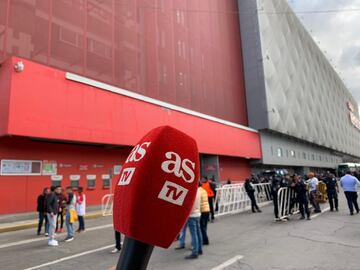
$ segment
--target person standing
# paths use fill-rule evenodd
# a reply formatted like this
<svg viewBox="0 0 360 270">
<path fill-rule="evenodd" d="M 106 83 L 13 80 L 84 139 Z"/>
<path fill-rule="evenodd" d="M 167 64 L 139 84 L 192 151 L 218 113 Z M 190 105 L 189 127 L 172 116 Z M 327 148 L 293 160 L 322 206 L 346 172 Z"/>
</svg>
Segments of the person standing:
<svg viewBox="0 0 360 270">
<path fill-rule="evenodd" d="M 274 209 L 275 221 L 280 221 L 279 214 L 278 194 L 278 192 L 281 187 L 281 180 L 280 176 L 275 176 L 270 178 L 271 186 L 271 196 L 273 201 Z"/>
<path fill-rule="evenodd" d="M 114 250 L 111 251 L 112 254 L 119 253 L 121 250 L 121 233 L 115 230 L 115 246 Z"/>
<path fill-rule="evenodd" d="M 305 182 L 309 185 L 310 197 L 311 204 L 313 205 L 315 214 L 316 213 L 320 213 L 321 211 L 317 198 L 317 193 L 318 193 L 317 189 L 319 184 L 319 180 L 316 178 L 314 173 L 312 172 L 311 171 L 308 175 L 308 177 L 309 179 Z"/>
<path fill-rule="evenodd" d="M 45 234 L 47 237 L 49 230 L 49 224 L 47 216 L 46 205 L 46 196 L 48 196 L 50 192 L 50 189 L 48 188 L 44 188 L 42 194 L 39 195 L 37 199 L 37 205 L 38 219 L 38 224 L 37 235 L 40 235 L 44 221 L 45 221 Z"/>
<path fill-rule="evenodd" d="M 66 206 L 66 221 L 67 233 L 67 237 L 65 238 L 65 242 L 69 242 L 73 240 L 74 238 L 74 232 L 73 225 L 76 214 L 75 206 L 76 204 L 76 197 L 74 193 L 73 194 L 72 186 L 71 188 L 70 186 L 66 188 L 67 197 Z"/>
<path fill-rule="evenodd" d="M 339 190 L 337 181 L 334 175 L 332 174 L 328 174 L 325 178 L 323 182 L 326 184 L 327 189 L 327 193 L 330 206 L 330 211 L 334 211 L 334 206 L 337 212 L 338 210 L 338 194 Z"/>
<path fill-rule="evenodd" d="M 206 191 L 202 188 L 200 182 L 199 185 L 198 189 L 201 195 L 201 199 L 200 210 L 201 214 L 200 221 L 200 228 L 202 237 L 202 241 L 203 245 L 209 245 L 209 241 L 207 233 L 207 227 L 209 219 L 210 213 L 210 207 L 208 201 L 208 196 Z"/>
<path fill-rule="evenodd" d="M 213 188 L 207 176 L 205 176 L 202 183 L 202 188 L 207 192 L 208 196 L 208 200 L 210 208 L 210 214 L 211 222 L 213 222 L 215 218 L 214 205 L 214 200 L 215 194 L 213 190 Z"/>
<path fill-rule="evenodd" d="M 247 194 L 250 199 L 251 203 L 251 208 L 253 213 L 260 212 L 262 212 L 259 208 L 256 201 L 255 196 L 255 190 L 251 182 L 250 183 L 250 179 L 246 179 L 245 182 L 244 187 Z"/>
<path fill-rule="evenodd" d="M 51 191 L 46 197 L 46 208 L 47 216 L 49 224 L 49 238 L 48 245 L 51 246 L 58 246 L 58 242 L 55 238 L 55 234 L 56 220 L 58 208 L 58 197 L 61 191 L 61 187 L 57 186 L 58 187 L 51 187 Z"/>
<path fill-rule="evenodd" d="M 187 222 L 190 230 L 191 237 L 192 251 L 191 255 L 185 257 L 185 259 L 194 259 L 198 258 L 198 256 L 203 254 L 202 247 L 202 237 L 200 229 L 200 222 L 201 210 L 200 212 L 201 206 L 201 194 L 198 188 L 192 211 Z"/>
<path fill-rule="evenodd" d="M 350 212 L 350 216 L 354 214 L 354 206 L 356 211 L 358 214 L 359 212 L 359 207 L 357 201 L 357 196 L 358 198 L 357 192 L 357 188 L 360 184 L 359 180 L 356 177 L 352 176 L 350 171 L 347 171 L 345 176 L 341 177 L 340 184 L 344 191 L 347 201 Z"/>
<path fill-rule="evenodd" d="M 305 212 L 307 216 L 307 220 L 311 220 L 310 213 L 308 205 L 307 190 L 307 186 L 300 176 L 296 175 L 294 178 L 294 182 L 292 185 L 292 186 L 294 189 L 296 194 L 296 198 L 299 205 L 299 210 L 301 215 L 300 219 L 305 219 Z"/>
<path fill-rule="evenodd" d="M 64 232 L 63 226 L 64 224 L 64 217 L 66 209 L 66 198 L 64 190 L 61 187 L 60 189 L 60 193 L 58 197 L 58 205 L 59 207 L 57 216 L 56 221 L 56 231 L 57 233 L 61 233 Z M 59 221 L 60 219 L 60 223 Z"/>
<path fill-rule="evenodd" d="M 76 209 L 78 217 L 79 225 L 77 232 L 85 231 L 85 224 L 84 220 L 86 209 L 86 197 L 84 193 L 83 192 L 83 187 L 79 187 L 78 190 L 78 194 L 76 202 Z"/>
<path fill-rule="evenodd" d="M 185 243 L 186 235 L 186 231 L 188 226 L 188 222 L 187 221 L 184 225 L 184 226 L 181 231 L 179 237 L 179 246 L 174 249 L 177 250 L 185 249 Z"/>
</svg>

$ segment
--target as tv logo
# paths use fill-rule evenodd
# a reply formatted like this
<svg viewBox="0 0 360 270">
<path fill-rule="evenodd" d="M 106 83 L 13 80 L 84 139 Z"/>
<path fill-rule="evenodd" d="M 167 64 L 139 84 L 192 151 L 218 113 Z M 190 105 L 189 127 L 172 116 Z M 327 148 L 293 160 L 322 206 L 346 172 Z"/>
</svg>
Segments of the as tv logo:
<svg viewBox="0 0 360 270">
<path fill-rule="evenodd" d="M 134 174 L 135 170 L 136 169 L 132 167 L 130 168 L 125 168 L 122 172 L 120 179 L 118 183 L 119 186 L 124 185 L 129 185 Z"/>
<path fill-rule="evenodd" d="M 186 196 L 188 192 L 188 190 L 181 186 L 169 181 L 166 181 L 163 187 L 158 196 L 158 198 L 176 205 L 182 206 L 184 202 Z"/>
</svg>

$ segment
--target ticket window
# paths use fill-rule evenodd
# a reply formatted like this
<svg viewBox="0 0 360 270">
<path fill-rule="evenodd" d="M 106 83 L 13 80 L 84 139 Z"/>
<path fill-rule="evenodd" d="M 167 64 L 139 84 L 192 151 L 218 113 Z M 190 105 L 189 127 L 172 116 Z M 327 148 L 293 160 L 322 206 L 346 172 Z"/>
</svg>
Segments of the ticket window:
<svg viewBox="0 0 360 270">
<path fill-rule="evenodd" d="M 90 189 L 95 189 L 96 181 L 96 175 L 87 175 L 87 188 Z"/>
<path fill-rule="evenodd" d="M 77 190 L 78 186 L 79 188 L 80 179 L 80 175 L 71 175 L 70 178 L 70 186 L 75 190 Z"/>
<path fill-rule="evenodd" d="M 110 189 L 110 175 L 108 174 L 104 174 L 103 176 L 102 174 L 103 189 Z"/>
<path fill-rule="evenodd" d="M 55 186 L 54 187 L 58 186 L 62 186 L 62 182 L 63 176 L 61 175 L 52 175 L 51 178 L 51 186 Z"/>
</svg>

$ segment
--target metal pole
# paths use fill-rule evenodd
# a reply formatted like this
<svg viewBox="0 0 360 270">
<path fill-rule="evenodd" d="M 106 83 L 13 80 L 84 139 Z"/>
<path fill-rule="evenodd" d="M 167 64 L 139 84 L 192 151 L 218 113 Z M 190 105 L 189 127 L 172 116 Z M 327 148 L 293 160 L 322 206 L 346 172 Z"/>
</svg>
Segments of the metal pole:
<svg viewBox="0 0 360 270">
<path fill-rule="evenodd" d="M 116 270 L 144 270 L 146 269 L 152 253 L 154 246 L 149 245 L 131 238 L 125 236 L 124 245 L 117 264 Z"/>
</svg>

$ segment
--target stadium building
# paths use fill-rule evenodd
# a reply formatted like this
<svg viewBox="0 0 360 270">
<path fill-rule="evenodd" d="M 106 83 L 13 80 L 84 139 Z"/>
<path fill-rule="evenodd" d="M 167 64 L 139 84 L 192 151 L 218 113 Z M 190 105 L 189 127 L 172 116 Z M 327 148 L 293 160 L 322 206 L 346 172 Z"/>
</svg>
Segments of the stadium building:
<svg viewBox="0 0 360 270">
<path fill-rule="evenodd" d="M 93 0 L 26 0 L 22 1 L 0 1 L 0 129 L 0 214 L 35 211 L 36 198 L 44 187 L 59 184 L 63 186 L 84 187 L 89 205 L 99 205 L 103 196 L 111 192 L 122 165 L 132 146 L 150 129 L 163 125 L 171 125 L 196 138 L 201 154 L 201 173 L 218 181 L 242 181 L 253 171 L 277 167 L 286 167 L 298 171 L 305 171 L 311 167 L 329 169 L 344 161 L 356 161 L 360 146 L 358 111 L 356 102 L 310 36 L 284 1 L 222 0 L 193 0 L 189 1 L 169 0 L 150 1 L 146 0 L 107 1 Z"/>
<path fill-rule="evenodd" d="M 357 103 L 321 50 L 288 5 L 285 0 L 270 1 L 266 0 L 240 0 L 239 5 L 241 36 L 243 53 L 246 96 L 249 126 L 259 131 L 261 139 L 262 159 L 253 163 L 255 171 L 274 168 L 287 168 L 290 172 L 304 173 L 310 170 L 323 171 L 336 168 L 339 163 L 346 162 L 358 162 L 360 155 L 360 123 Z"/>
<path fill-rule="evenodd" d="M 220 0 L 210 1 L 197 0 L 187 1 L 164 0 L 158 1 L 136 0 L 119 1 L 79 0 L 25 0 L 21 1 L 0 1 L 0 55 L 2 64 L 0 70 L 0 154 L 1 164 L 0 187 L 0 214 L 36 210 L 36 196 L 42 192 L 43 187 L 60 184 L 85 187 L 88 205 L 100 205 L 102 196 L 109 193 L 118 176 L 121 166 L 132 146 L 150 129 L 163 125 L 171 125 L 196 138 L 201 153 L 202 173 L 219 181 L 239 181 L 248 176 L 251 170 L 250 161 L 261 158 L 260 138 L 258 132 L 248 126 L 240 37 L 240 31 L 237 2 Z"/>
</svg>

